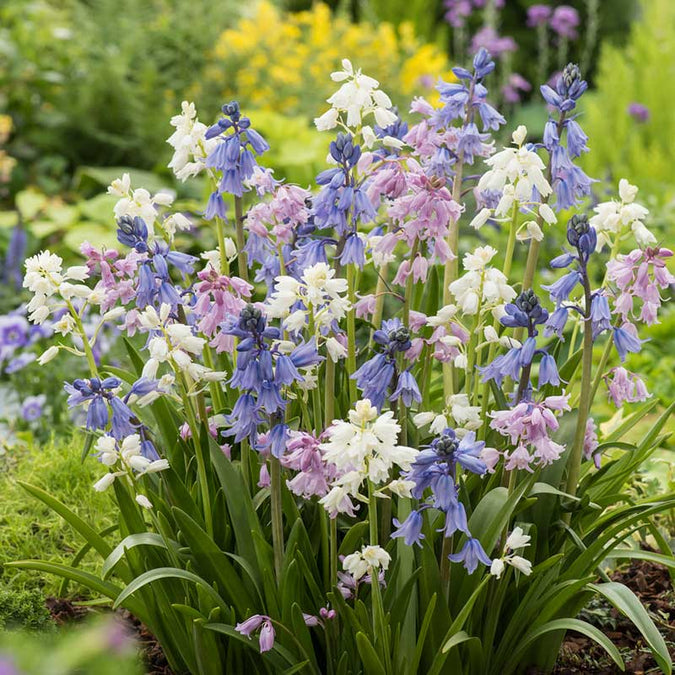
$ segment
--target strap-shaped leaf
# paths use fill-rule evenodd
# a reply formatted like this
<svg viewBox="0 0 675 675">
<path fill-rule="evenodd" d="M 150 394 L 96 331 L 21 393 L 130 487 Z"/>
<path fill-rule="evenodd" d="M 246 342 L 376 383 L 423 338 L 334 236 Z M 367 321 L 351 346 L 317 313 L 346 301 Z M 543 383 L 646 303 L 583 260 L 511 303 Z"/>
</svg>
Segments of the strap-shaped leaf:
<svg viewBox="0 0 675 675">
<path fill-rule="evenodd" d="M 116 609 L 138 590 L 149 584 L 162 579 L 170 579 L 168 578 L 180 579 L 196 584 L 205 590 L 207 594 L 216 604 L 225 608 L 227 607 L 220 595 L 202 578 L 191 572 L 177 568 L 164 567 L 150 570 L 142 574 L 132 581 L 117 597 L 112 608 Z"/>
<path fill-rule="evenodd" d="M 672 662 L 664 639 L 649 616 L 646 610 L 632 590 L 623 584 L 616 582 L 599 583 L 588 585 L 608 600 L 612 605 L 626 616 L 641 632 L 650 648 L 654 657 L 662 671 L 668 675 L 672 674 Z"/>
<path fill-rule="evenodd" d="M 365 633 L 359 631 L 356 635 L 357 648 L 364 666 L 364 672 L 370 675 L 386 675 L 385 669 L 375 649 Z"/>
<path fill-rule="evenodd" d="M 170 546 L 176 553 L 181 548 L 177 541 L 169 541 L 169 546 L 162 536 L 158 534 L 149 532 L 128 535 L 113 550 L 104 562 L 101 573 L 103 579 L 107 579 L 110 575 L 116 566 L 124 557 L 127 550 L 142 545 L 163 548 L 167 550 Z"/>
<path fill-rule="evenodd" d="M 105 541 L 101 535 L 60 501 L 50 495 L 45 491 L 35 486 L 21 481 L 17 481 L 21 487 L 34 497 L 41 501 L 59 515 L 67 522 L 104 558 L 110 554 L 112 547 Z"/>
<path fill-rule="evenodd" d="M 621 670 L 625 671 L 625 665 L 617 648 L 604 633 L 594 626 L 582 620 L 570 618 L 553 620 L 529 632 L 514 648 L 510 659 L 503 669 L 507 673 L 511 672 L 528 647 L 540 637 L 551 632 L 572 630 L 583 634 L 598 643 L 609 655 Z"/>
</svg>

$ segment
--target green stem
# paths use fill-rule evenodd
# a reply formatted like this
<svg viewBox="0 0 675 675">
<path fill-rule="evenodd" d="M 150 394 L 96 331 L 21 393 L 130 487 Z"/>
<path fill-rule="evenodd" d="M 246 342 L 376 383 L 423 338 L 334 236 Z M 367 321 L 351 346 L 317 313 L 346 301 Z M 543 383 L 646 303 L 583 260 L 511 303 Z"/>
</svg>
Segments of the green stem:
<svg viewBox="0 0 675 675">
<path fill-rule="evenodd" d="M 374 546 L 378 544 L 378 533 L 377 510 L 377 503 L 375 493 L 375 487 L 369 479 L 368 482 L 368 487 L 369 511 L 368 515 L 369 525 L 369 534 L 370 544 Z"/>
<path fill-rule="evenodd" d="M 275 569 L 278 582 L 281 577 L 284 555 L 283 519 L 282 502 L 281 466 L 279 460 L 275 457 L 269 457 L 270 465 L 270 478 L 272 533 Z"/>
<path fill-rule="evenodd" d="M 387 287 L 388 265 L 384 264 L 378 271 L 378 276 L 375 293 L 375 309 L 373 314 L 372 323 L 375 330 L 379 328 L 382 320 L 384 306 L 385 294 Z M 373 330 L 370 337 L 369 347 L 372 347 L 372 338 Z"/>
<path fill-rule="evenodd" d="M 248 281 L 247 256 L 245 250 L 245 239 L 243 225 L 243 207 L 241 197 L 234 197 L 235 213 L 235 221 L 238 256 L 238 274 L 244 281 Z M 224 248 L 222 253 L 220 258 L 224 257 Z"/>
<path fill-rule="evenodd" d="M 445 537 L 444 535 L 441 554 L 440 569 L 442 588 L 446 602 L 449 597 L 449 593 L 451 573 L 451 564 L 448 556 L 452 554 L 453 550 L 453 542 L 452 537 Z"/>
<path fill-rule="evenodd" d="M 335 364 L 329 354 L 326 359 L 325 378 L 325 403 L 324 412 L 326 425 L 329 425 L 333 420 L 335 416 L 334 407 L 335 409 Z"/>
<path fill-rule="evenodd" d="M 217 382 L 209 382 L 209 388 L 211 395 L 212 402 L 216 412 L 221 412 L 225 407 L 222 390 L 220 384 Z M 212 370 L 215 370 L 215 364 L 211 348 L 207 344 L 203 351 L 204 362 L 207 367 Z"/>
<path fill-rule="evenodd" d="M 593 393 L 591 378 L 592 378 L 592 370 L 593 345 L 590 314 L 591 298 L 590 287 L 587 281 L 585 287 L 585 311 L 583 335 L 582 372 L 580 398 L 578 406 L 578 413 L 577 426 L 573 445 L 568 462 L 568 471 L 565 491 L 569 494 L 575 495 L 580 471 L 586 427 Z M 568 523 L 571 513 L 565 514 Z"/>
<path fill-rule="evenodd" d="M 610 334 L 610 336 L 607 341 L 599 363 L 598 368 L 591 387 L 590 399 L 591 403 L 594 399 L 602 379 L 607 362 L 611 353 L 611 349 L 613 344 L 613 335 Z"/>
<path fill-rule="evenodd" d="M 219 251 L 220 253 L 220 271 L 222 275 L 229 275 L 229 265 L 225 251 L 225 233 L 224 231 L 225 225 L 223 221 L 220 217 L 215 217 Z"/>
<path fill-rule="evenodd" d="M 351 303 L 351 308 L 348 313 L 347 318 L 348 347 L 347 362 L 348 385 L 350 398 L 352 402 L 358 400 L 356 382 L 350 377 L 356 370 L 356 344 L 355 311 L 354 307 L 355 299 L 355 280 L 354 265 L 350 263 L 347 267 L 348 297 Z"/>
<path fill-rule="evenodd" d="M 337 582 L 338 558 L 338 543 L 337 522 L 337 518 L 329 518 L 329 525 L 330 547 L 330 579 L 331 589 L 334 588 Z"/>
<path fill-rule="evenodd" d="M 98 371 L 93 352 L 80 317 L 72 304 L 68 299 L 66 303 L 72 317 L 76 325 L 77 330 L 81 337 L 84 350 L 91 373 L 93 377 L 99 377 Z"/>
<path fill-rule="evenodd" d="M 202 506 L 207 533 L 213 537 L 213 523 L 208 482 L 206 470 L 206 459 L 203 452 L 200 440 L 200 430 L 195 413 L 188 395 L 188 387 L 184 377 L 181 377 L 181 396 L 183 403 L 184 411 L 187 417 L 188 425 L 190 429 L 197 462 L 198 480 L 202 497 Z"/>
</svg>

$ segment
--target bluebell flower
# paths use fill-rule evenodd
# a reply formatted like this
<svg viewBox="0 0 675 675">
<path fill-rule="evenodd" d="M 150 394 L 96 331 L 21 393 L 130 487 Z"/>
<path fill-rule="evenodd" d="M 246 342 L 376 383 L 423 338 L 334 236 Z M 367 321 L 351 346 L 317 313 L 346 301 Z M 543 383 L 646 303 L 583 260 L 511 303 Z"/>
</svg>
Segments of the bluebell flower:
<svg viewBox="0 0 675 675">
<path fill-rule="evenodd" d="M 284 423 L 280 423 L 273 426 L 268 436 L 268 441 L 271 453 L 274 457 L 279 458 L 284 454 L 288 437 L 289 427 Z"/>
<path fill-rule="evenodd" d="M 109 377 L 102 380 L 98 378 L 84 379 L 77 379 L 71 383 L 66 383 L 64 388 L 69 395 L 67 403 L 71 407 L 88 402 L 86 428 L 91 431 L 106 429 L 112 417 L 112 435 L 119 440 L 136 432 L 139 425 L 134 414 L 123 400 L 117 397 L 114 391 L 121 385 L 121 380 L 115 377 Z"/>
<path fill-rule="evenodd" d="M 446 512 L 446 518 L 444 530 L 444 537 L 450 537 L 456 532 L 460 531 L 468 535 L 470 535 L 465 507 L 459 500 L 449 505 L 449 507 Z"/>
<path fill-rule="evenodd" d="M 238 102 L 234 101 L 222 107 L 224 117 L 206 131 L 206 139 L 218 138 L 220 141 L 206 158 L 206 166 L 221 172 L 222 176 L 219 185 L 219 191 L 241 197 L 245 188 L 244 182 L 251 178 L 257 165 L 255 155 L 261 155 L 269 149 L 269 145 L 261 135 L 251 127 L 249 118 L 242 116 Z M 210 199 L 206 209 L 207 218 L 217 215 L 223 217 L 221 206 L 214 198 L 213 204 Z"/>
<path fill-rule="evenodd" d="M 544 336 L 549 337 L 554 334 L 558 336 L 562 341 L 563 337 L 563 333 L 569 314 L 569 310 L 563 306 L 559 306 L 551 315 L 544 328 Z"/>
<path fill-rule="evenodd" d="M 451 562 L 463 562 L 464 566 L 470 575 L 477 569 L 479 563 L 489 566 L 492 564 L 492 560 L 487 555 L 479 541 L 473 537 L 469 537 L 461 551 L 459 553 L 451 554 L 448 557 Z"/>
<path fill-rule="evenodd" d="M 2 268 L 2 281 L 6 284 L 13 282 L 15 289 L 20 289 L 23 281 L 23 271 L 22 267 L 26 252 L 27 244 L 27 233 L 20 221 L 12 230 L 6 252 L 6 256 Z"/>
<path fill-rule="evenodd" d="M 354 264 L 361 268 L 365 265 L 365 248 L 362 240 L 357 233 L 354 232 L 347 235 L 342 252 L 339 258 L 342 265 Z"/>
<path fill-rule="evenodd" d="M 519 379 L 521 366 L 521 347 L 513 347 L 506 354 L 498 356 L 490 363 L 483 367 L 479 367 L 482 382 L 487 382 L 493 379 L 500 387 L 505 377 L 509 377 L 516 382 Z"/>
<path fill-rule="evenodd" d="M 224 436 L 233 436 L 236 443 L 240 442 L 249 438 L 254 443 L 257 436 L 257 432 L 258 426 L 264 421 L 258 411 L 258 406 L 256 400 L 252 394 L 248 393 L 242 393 L 238 399 L 230 415 L 226 416 L 226 421 L 230 428 L 222 432 Z"/>
<path fill-rule="evenodd" d="M 383 352 L 378 353 L 362 365 L 351 377 L 356 380 L 357 386 L 378 410 L 382 409 L 396 371 L 396 354 L 407 351 L 411 346 L 410 332 L 399 319 L 385 320 L 381 328 L 374 332 L 373 337 L 374 342 L 384 348 Z M 421 400 L 416 383 L 411 375 L 400 381 L 403 386 L 391 400 L 403 396 L 410 400 Z"/>
<path fill-rule="evenodd" d="M 413 401 L 417 402 L 421 402 L 422 398 L 418 385 L 415 378 L 409 370 L 404 370 L 399 376 L 396 388 L 390 397 L 389 401 L 395 401 L 401 398 L 404 406 L 408 408 L 412 405 Z"/>
<path fill-rule="evenodd" d="M 592 323 L 592 336 L 594 340 L 603 332 L 611 328 L 611 312 L 607 298 L 602 293 L 597 293 L 592 296 L 590 319 Z"/>
<path fill-rule="evenodd" d="M 628 353 L 639 353 L 641 350 L 641 346 L 643 341 L 636 337 L 629 331 L 622 327 L 615 327 L 613 330 L 614 344 L 622 362 L 624 362 Z"/>
<path fill-rule="evenodd" d="M 134 249 L 140 253 L 144 253 L 148 251 L 148 229 L 144 220 L 138 216 L 133 217 L 126 215 L 121 217 L 117 221 L 117 238 L 120 243 Z"/>
<path fill-rule="evenodd" d="M 553 356 L 547 353 L 542 356 L 540 363 L 538 385 L 540 388 L 547 384 L 550 384 L 557 387 L 561 382 L 555 360 Z"/>
<path fill-rule="evenodd" d="M 578 271 L 574 270 L 569 272 L 552 284 L 548 285 L 542 285 L 542 289 L 549 291 L 551 300 L 559 304 L 569 299 L 569 296 L 572 291 L 582 280 L 581 274 Z"/>
<path fill-rule="evenodd" d="M 555 192 L 557 209 L 565 209 L 574 206 L 580 198 L 590 194 L 591 180 L 580 168 L 574 165 L 571 159 L 589 150 L 586 145 L 587 138 L 580 126 L 573 118 L 568 118 L 567 114 L 574 109 L 579 98 L 586 91 L 587 83 L 582 79 L 578 66 L 569 63 L 558 78 L 555 89 L 547 85 L 541 86 L 541 92 L 547 103 L 558 110 L 560 117 L 558 122 L 550 118 L 545 127 L 543 142 L 550 155 L 552 186 Z M 567 147 L 562 145 L 561 132 L 566 130 Z"/>
<path fill-rule="evenodd" d="M 402 524 L 394 517 L 393 524 L 397 529 L 391 535 L 392 539 L 402 537 L 406 545 L 411 546 L 415 544 L 421 547 L 421 540 L 426 537 L 422 534 L 423 516 L 421 512 L 413 510 Z"/>
</svg>

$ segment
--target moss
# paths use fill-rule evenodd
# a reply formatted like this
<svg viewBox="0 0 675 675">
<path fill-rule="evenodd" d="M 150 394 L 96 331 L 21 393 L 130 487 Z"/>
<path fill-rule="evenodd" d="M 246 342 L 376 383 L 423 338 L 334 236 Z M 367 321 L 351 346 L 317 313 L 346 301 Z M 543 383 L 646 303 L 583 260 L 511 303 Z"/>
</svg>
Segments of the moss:
<svg viewBox="0 0 675 675">
<path fill-rule="evenodd" d="M 31 571 L 9 567 L 4 564 L 12 560 L 34 559 L 71 564 L 75 555 L 84 543 L 80 536 L 62 519 L 46 506 L 25 492 L 17 481 L 29 483 L 41 488 L 73 510 L 96 530 L 101 531 L 112 524 L 112 502 L 107 494 L 96 493 L 92 487 L 100 472 L 95 461 L 90 459 L 82 463 L 80 459 L 81 436 L 51 442 L 43 446 L 35 445 L 16 450 L 5 457 L 0 473 L 0 567 L 0 588 L 17 592 L 28 589 L 41 589 L 45 595 L 59 595 L 61 579 Z M 81 562 L 80 568 L 96 572 L 101 561 L 94 553 L 88 553 Z M 75 589 L 71 584 L 69 593 L 87 594 L 84 589 Z"/>
</svg>

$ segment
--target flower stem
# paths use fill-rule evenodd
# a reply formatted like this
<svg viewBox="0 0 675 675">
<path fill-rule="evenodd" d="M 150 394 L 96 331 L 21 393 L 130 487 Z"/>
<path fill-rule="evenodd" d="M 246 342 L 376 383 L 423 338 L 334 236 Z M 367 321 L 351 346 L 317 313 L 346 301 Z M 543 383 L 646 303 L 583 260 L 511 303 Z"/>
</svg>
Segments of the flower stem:
<svg viewBox="0 0 675 675">
<path fill-rule="evenodd" d="M 370 544 L 374 546 L 378 545 L 378 533 L 377 510 L 377 503 L 375 493 L 375 487 L 369 479 L 368 484 L 369 511 L 368 515 Z"/>
<path fill-rule="evenodd" d="M 350 263 L 347 267 L 348 297 L 351 304 L 351 308 L 347 315 L 348 350 L 347 359 L 347 368 L 349 393 L 351 401 L 357 401 L 357 391 L 356 382 L 351 377 L 356 370 L 356 345 L 355 312 L 354 306 L 355 300 L 355 280 L 354 265 Z"/>
<path fill-rule="evenodd" d="M 337 582 L 338 556 L 337 517 L 329 519 L 330 554 L 330 585 L 331 589 L 334 588 Z"/>
<path fill-rule="evenodd" d="M 591 380 L 592 376 L 592 366 L 593 348 L 592 325 L 590 316 L 591 306 L 591 296 L 590 283 L 586 274 L 584 274 L 585 307 L 583 333 L 582 370 L 580 397 L 578 408 L 578 416 L 574 442 L 568 462 L 568 470 L 565 490 L 568 494 L 575 495 L 579 476 L 585 435 L 590 406 L 592 402 L 593 389 Z M 567 513 L 565 516 L 568 523 L 571 514 Z"/>
<path fill-rule="evenodd" d="M 72 317 L 76 325 L 78 331 L 82 339 L 84 350 L 91 373 L 93 377 L 99 377 L 95 358 L 90 344 L 80 317 L 72 304 L 67 299 L 66 303 Z"/>
<path fill-rule="evenodd" d="M 235 214 L 235 222 L 237 243 L 238 259 L 238 274 L 244 281 L 248 281 L 247 256 L 245 250 L 245 239 L 243 225 L 243 207 L 241 197 L 234 196 Z M 224 247 L 220 258 L 224 257 Z"/>
<path fill-rule="evenodd" d="M 184 376 L 181 379 L 181 395 L 184 411 L 188 419 L 188 424 L 191 434 L 197 462 L 198 481 L 200 488 L 202 499 L 202 506 L 207 534 L 213 537 L 213 524 L 208 481 L 206 471 L 206 458 L 204 455 L 200 438 L 200 430 L 195 413 L 188 395 L 189 388 Z"/>
<path fill-rule="evenodd" d="M 373 315 L 372 322 L 375 329 L 379 328 L 382 319 L 384 306 L 385 292 L 387 289 L 388 264 L 383 264 L 378 271 L 378 276 L 375 294 L 375 309 Z M 371 334 L 369 344 L 369 348 L 372 347 L 372 335 L 374 331 L 371 331 Z"/>
<path fill-rule="evenodd" d="M 284 551 L 283 522 L 282 501 L 281 466 L 279 460 L 275 457 L 271 456 L 269 459 L 270 463 L 271 503 L 272 535 L 273 540 L 274 560 L 277 580 L 280 580 L 283 565 Z"/>
<path fill-rule="evenodd" d="M 325 377 L 325 381 L 324 385 L 325 389 L 325 400 L 324 413 L 326 425 L 330 425 L 335 416 L 334 405 L 335 407 L 335 363 L 329 354 L 326 359 Z"/>
<path fill-rule="evenodd" d="M 222 275 L 229 275 L 229 265 L 225 251 L 225 242 L 224 223 L 222 218 L 215 216 L 218 244 L 220 255 L 220 271 Z"/>
</svg>

